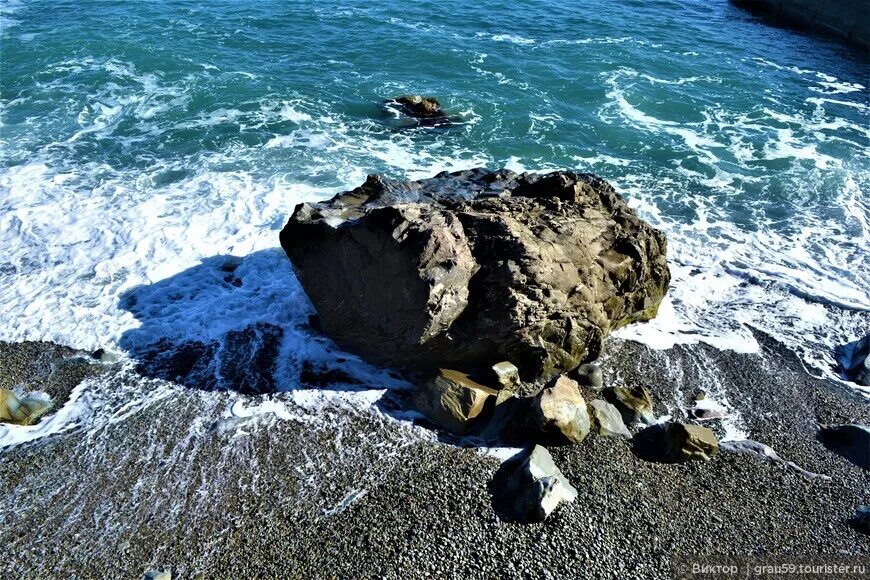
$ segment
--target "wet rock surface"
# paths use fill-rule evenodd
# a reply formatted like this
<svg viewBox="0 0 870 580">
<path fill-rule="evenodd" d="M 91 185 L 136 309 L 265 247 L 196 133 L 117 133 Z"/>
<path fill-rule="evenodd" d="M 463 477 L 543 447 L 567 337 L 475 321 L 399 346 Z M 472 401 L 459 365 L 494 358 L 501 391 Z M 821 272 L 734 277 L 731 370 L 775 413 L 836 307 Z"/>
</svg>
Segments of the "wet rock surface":
<svg viewBox="0 0 870 580">
<path fill-rule="evenodd" d="M 840 369 L 845 379 L 852 381 L 859 385 L 866 386 L 870 386 L 870 334 L 859 340 L 843 345 L 837 349 L 837 356 L 839 361 Z"/>
<path fill-rule="evenodd" d="M 591 174 L 562 172 L 540 175 L 478 169 L 438 175 L 431 179 L 402 182 L 371 175 L 363 185 L 319 204 L 299 204 L 279 237 L 305 290 L 317 309 L 322 327 L 340 346 L 379 363 L 414 369 L 439 366 L 483 370 L 504 359 L 516 365 L 524 378 L 550 376 L 598 356 L 603 340 L 615 327 L 652 318 L 669 284 L 665 236 L 640 219 L 607 182 Z"/>
<path fill-rule="evenodd" d="M 828 449 L 842 456 L 865 470 L 870 470 L 870 429 L 867 425 L 851 424 L 831 425 L 820 428 L 819 438 Z"/>
</svg>

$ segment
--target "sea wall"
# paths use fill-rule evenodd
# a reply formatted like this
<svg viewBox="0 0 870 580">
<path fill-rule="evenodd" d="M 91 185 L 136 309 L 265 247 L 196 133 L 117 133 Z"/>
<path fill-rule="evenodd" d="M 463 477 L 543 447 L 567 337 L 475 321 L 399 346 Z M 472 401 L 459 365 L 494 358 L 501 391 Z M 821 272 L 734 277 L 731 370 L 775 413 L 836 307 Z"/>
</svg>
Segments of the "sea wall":
<svg viewBox="0 0 870 580">
<path fill-rule="evenodd" d="M 870 51 L 870 1 L 864 0 L 732 0 L 737 5 L 752 10 L 763 12 L 788 23 L 839 37 L 851 44 Z"/>
</svg>

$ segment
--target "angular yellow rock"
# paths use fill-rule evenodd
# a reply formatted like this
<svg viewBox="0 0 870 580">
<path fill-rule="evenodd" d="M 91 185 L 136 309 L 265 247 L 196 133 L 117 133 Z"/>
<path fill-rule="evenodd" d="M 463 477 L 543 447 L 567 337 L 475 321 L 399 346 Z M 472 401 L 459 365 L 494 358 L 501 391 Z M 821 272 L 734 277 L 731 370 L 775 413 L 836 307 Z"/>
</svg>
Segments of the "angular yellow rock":
<svg viewBox="0 0 870 580">
<path fill-rule="evenodd" d="M 34 423 L 52 407 L 52 402 L 29 397 L 19 399 L 15 393 L 4 388 L 0 390 L 0 422 L 21 425 L 30 425 Z"/>
<path fill-rule="evenodd" d="M 475 382 L 464 373 L 448 369 L 439 369 L 439 374 L 433 379 L 419 386 L 414 398 L 415 407 L 434 423 L 456 433 L 463 433 L 473 425 L 473 420 L 481 414 L 489 397 L 498 394 L 495 390 Z"/>
</svg>

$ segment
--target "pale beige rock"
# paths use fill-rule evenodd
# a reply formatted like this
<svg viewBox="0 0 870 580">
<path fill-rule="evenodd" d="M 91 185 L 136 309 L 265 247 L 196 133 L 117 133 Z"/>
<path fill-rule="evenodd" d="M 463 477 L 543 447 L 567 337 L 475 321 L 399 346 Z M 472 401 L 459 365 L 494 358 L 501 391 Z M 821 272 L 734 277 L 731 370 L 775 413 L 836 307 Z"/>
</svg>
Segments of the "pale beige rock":
<svg viewBox="0 0 870 580">
<path fill-rule="evenodd" d="M 590 432 L 590 420 L 587 406 L 577 382 L 562 374 L 548 387 L 543 389 L 531 400 L 530 419 L 534 427 L 542 433 L 548 435 L 556 435 L 571 443 L 581 443 Z"/>
<path fill-rule="evenodd" d="M 43 415 L 51 409 L 52 405 L 51 401 L 44 400 L 31 397 L 20 398 L 13 392 L 4 388 L 0 390 L 0 422 L 21 425 L 30 425 L 34 423 Z"/>
</svg>

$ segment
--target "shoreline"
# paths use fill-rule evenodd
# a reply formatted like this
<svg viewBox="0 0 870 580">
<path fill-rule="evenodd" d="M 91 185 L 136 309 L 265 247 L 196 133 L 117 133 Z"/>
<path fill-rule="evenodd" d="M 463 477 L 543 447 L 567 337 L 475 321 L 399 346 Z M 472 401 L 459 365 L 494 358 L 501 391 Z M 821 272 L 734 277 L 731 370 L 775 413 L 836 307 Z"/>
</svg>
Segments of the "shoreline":
<svg viewBox="0 0 870 580">
<path fill-rule="evenodd" d="M 171 570 L 174 575 L 302 575 L 311 569 L 341 576 L 400 576 L 410 571 L 422 575 L 574 577 L 671 577 L 671 556 L 869 555 L 870 540 L 847 523 L 858 506 L 870 503 L 870 474 L 823 447 L 816 437 L 817 423 L 870 422 L 870 402 L 830 381 L 810 376 L 796 356 L 768 337 L 758 335 L 763 350 L 757 356 L 720 351 L 704 345 L 678 346 L 664 352 L 619 339 L 608 340 L 602 360 L 607 384 L 645 384 L 652 393 L 658 416 L 671 410 L 674 417 L 699 384 L 715 385 L 740 414 L 748 435 L 804 469 L 832 479 L 809 479 L 781 465 L 744 454 L 722 452 L 707 463 L 664 464 L 641 461 L 624 441 L 589 436 L 581 445 L 549 448 L 557 463 L 580 495 L 541 524 L 505 524 L 494 512 L 488 485 L 501 464 L 489 449 L 438 442 L 436 434 L 390 416 L 390 392 L 373 406 L 360 405 L 366 393 L 311 392 L 256 396 L 200 391 L 141 377 L 123 365 L 94 365 L 104 371 L 84 386 L 92 402 L 104 400 L 78 428 L 4 450 L 0 478 L 9 496 L 0 527 L 9 571 L 22 578 L 62 573 L 91 578 L 113 573 L 136 577 L 148 569 Z M 1 343 L 0 363 L 23 348 Z"/>
</svg>

